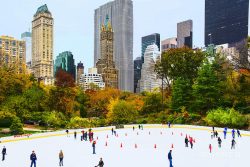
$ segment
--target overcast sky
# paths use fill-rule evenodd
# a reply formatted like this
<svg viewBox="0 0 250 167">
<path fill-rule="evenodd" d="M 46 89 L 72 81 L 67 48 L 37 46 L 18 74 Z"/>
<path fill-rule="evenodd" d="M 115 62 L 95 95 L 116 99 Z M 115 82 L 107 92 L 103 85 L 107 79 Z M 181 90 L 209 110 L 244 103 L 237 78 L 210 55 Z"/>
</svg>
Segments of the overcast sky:
<svg viewBox="0 0 250 167">
<path fill-rule="evenodd" d="M 77 64 L 80 60 L 84 62 L 85 67 L 85 73 L 87 68 L 93 67 L 94 51 L 94 9 L 112 0 L 0 0 L 0 35 L 8 35 L 20 39 L 21 33 L 30 29 L 31 29 L 31 22 L 38 7 L 46 3 L 54 19 L 54 59 L 59 53 L 67 50 L 72 51 Z M 194 46 L 200 47 L 204 46 L 204 16 L 205 0 L 133 0 L 134 6 L 134 59 L 141 54 L 141 37 L 147 35 L 154 33 L 160 33 L 161 37 L 161 40 L 171 37 L 175 37 L 176 35 L 177 22 L 183 21 L 192 18 L 194 26 L 193 30 L 194 40 Z"/>
</svg>

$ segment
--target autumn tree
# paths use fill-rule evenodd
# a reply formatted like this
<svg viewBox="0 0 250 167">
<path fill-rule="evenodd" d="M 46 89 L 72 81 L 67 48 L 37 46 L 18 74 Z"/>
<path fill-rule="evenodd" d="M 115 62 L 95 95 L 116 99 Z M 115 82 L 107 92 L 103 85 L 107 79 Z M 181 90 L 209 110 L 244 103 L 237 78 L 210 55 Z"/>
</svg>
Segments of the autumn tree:
<svg viewBox="0 0 250 167">
<path fill-rule="evenodd" d="M 56 78 L 55 85 L 58 87 L 75 87 L 75 82 L 73 76 L 65 71 L 61 69 L 59 69 L 56 74 Z"/>
</svg>

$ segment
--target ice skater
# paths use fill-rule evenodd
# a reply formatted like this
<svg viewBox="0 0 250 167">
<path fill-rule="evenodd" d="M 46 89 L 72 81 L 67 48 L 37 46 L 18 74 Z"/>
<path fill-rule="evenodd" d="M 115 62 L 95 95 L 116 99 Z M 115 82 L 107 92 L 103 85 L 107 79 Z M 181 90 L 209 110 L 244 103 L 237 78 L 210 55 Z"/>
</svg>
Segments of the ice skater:
<svg viewBox="0 0 250 167">
<path fill-rule="evenodd" d="M 221 145 L 222 141 L 220 137 L 218 137 L 218 145 L 220 149 L 221 147 Z"/>
<path fill-rule="evenodd" d="M 133 125 L 133 130 L 134 132 L 135 128 Z"/>
<path fill-rule="evenodd" d="M 171 124 L 172 123 L 168 122 L 168 128 L 171 128 Z"/>
<path fill-rule="evenodd" d="M 185 147 L 188 147 L 188 143 L 189 141 L 187 135 L 185 138 Z"/>
<path fill-rule="evenodd" d="M 210 154 L 212 151 L 212 145 L 210 143 L 209 146 Z"/>
<path fill-rule="evenodd" d="M 7 153 L 6 151 L 7 151 L 5 146 L 3 146 L 2 153 L 2 161 L 6 160 L 5 159 L 5 157 Z"/>
<path fill-rule="evenodd" d="M 112 136 L 114 133 L 114 129 L 112 127 L 111 132 L 112 130 Z"/>
<path fill-rule="evenodd" d="M 235 143 L 234 137 L 232 140 L 231 149 L 235 149 L 236 141 Z"/>
<path fill-rule="evenodd" d="M 193 149 L 193 139 L 194 138 L 190 137 L 189 142 L 191 146 L 191 149 Z"/>
<path fill-rule="evenodd" d="M 237 130 L 238 137 L 242 137 L 241 136 L 239 129 L 237 129 Z"/>
<path fill-rule="evenodd" d="M 59 166 L 63 166 L 63 161 L 64 155 L 62 151 L 63 150 L 60 150 L 59 155 Z"/>
<path fill-rule="evenodd" d="M 224 136 L 224 139 L 226 139 L 227 132 L 227 128 L 225 128 L 223 132 Z"/>
<path fill-rule="evenodd" d="M 77 132 L 75 130 L 74 135 L 75 140 L 77 137 Z"/>
<path fill-rule="evenodd" d="M 36 167 L 36 163 L 37 157 L 34 150 L 33 152 L 32 150 L 32 154 L 30 155 L 31 165 L 30 167 L 32 167 L 34 163 L 34 166 L 35 167 Z"/>
<path fill-rule="evenodd" d="M 66 133 L 67 133 L 67 137 L 69 137 L 69 130 L 67 128 Z"/>
<path fill-rule="evenodd" d="M 93 154 L 96 154 L 95 149 L 96 145 L 95 147 L 96 143 L 96 141 L 93 141 L 92 145 L 93 149 Z"/>
<path fill-rule="evenodd" d="M 217 139 L 218 137 L 218 133 L 219 132 L 215 131 L 215 135 L 214 135 Z"/>
<path fill-rule="evenodd" d="M 141 125 L 138 125 L 139 130 L 141 127 Z"/>
<path fill-rule="evenodd" d="M 233 128 L 232 133 L 232 138 L 235 138 L 235 130 Z"/>
<path fill-rule="evenodd" d="M 100 160 L 97 166 L 94 166 L 96 167 L 100 166 L 98 167 L 103 167 L 104 166 L 104 162 L 103 161 L 101 157 Z"/>
<path fill-rule="evenodd" d="M 172 150 L 170 150 L 168 154 L 168 158 L 170 165 L 170 167 L 173 167 L 172 162 Z"/>
</svg>

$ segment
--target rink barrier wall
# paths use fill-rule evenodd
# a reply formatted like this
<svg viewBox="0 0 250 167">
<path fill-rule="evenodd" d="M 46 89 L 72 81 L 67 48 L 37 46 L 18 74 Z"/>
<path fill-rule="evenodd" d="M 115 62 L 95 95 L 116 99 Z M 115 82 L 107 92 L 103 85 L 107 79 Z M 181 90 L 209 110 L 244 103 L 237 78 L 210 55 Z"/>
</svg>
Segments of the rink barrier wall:
<svg viewBox="0 0 250 167">
<path fill-rule="evenodd" d="M 49 132 L 37 134 L 33 134 L 29 136 L 20 138 L 16 138 L 13 136 L 9 137 L 5 137 L 0 139 L 1 143 L 6 143 L 22 141 L 29 140 L 39 139 L 53 137 L 67 136 L 65 130 L 61 131 Z M 170 129 L 184 129 L 195 130 L 206 131 L 211 132 L 212 127 L 199 126 L 183 125 L 172 125 Z M 150 129 L 155 129 L 164 128 L 169 129 L 168 126 L 169 125 L 151 124 L 146 124 L 148 125 L 143 125 L 143 128 Z M 108 131 L 112 129 L 113 127 L 115 130 L 115 126 L 109 126 L 111 127 L 92 128 L 91 128 L 93 132 L 99 132 Z M 68 134 L 73 135 L 75 131 L 79 133 L 81 133 L 82 130 L 87 131 L 88 131 L 89 128 L 85 129 L 69 129 L 70 133 Z M 134 125 L 124 125 L 124 129 L 132 129 L 133 127 L 134 126 L 137 130 L 138 128 L 138 124 Z M 250 137 L 250 133 L 246 131 L 241 131 L 241 136 Z M 214 127 L 216 128 L 217 132 L 223 132 L 223 128 L 218 128 Z M 228 134 L 231 134 L 231 130 L 233 129 L 228 129 Z"/>
</svg>

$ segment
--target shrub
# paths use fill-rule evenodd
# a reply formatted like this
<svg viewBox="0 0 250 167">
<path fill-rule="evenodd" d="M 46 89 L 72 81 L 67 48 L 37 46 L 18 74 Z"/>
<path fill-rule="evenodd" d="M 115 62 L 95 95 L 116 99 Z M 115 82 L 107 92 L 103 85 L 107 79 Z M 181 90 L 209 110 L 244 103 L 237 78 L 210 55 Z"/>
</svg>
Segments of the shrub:
<svg viewBox="0 0 250 167">
<path fill-rule="evenodd" d="M 8 111 L 0 111 L 0 127 L 10 127 L 13 119 L 14 116 L 15 118 L 15 115 Z"/>
<path fill-rule="evenodd" d="M 91 120 L 90 120 L 86 118 L 74 117 L 75 118 L 71 118 L 66 127 L 69 128 L 87 128 L 91 127 L 92 123 L 91 125 Z"/>
<path fill-rule="evenodd" d="M 14 117 L 11 125 L 10 128 L 11 133 L 15 135 L 19 134 L 23 134 L 24 133 L 23 126 L 22 122 L 21 121 L 18 117 Z"/>
<path fill-rule="evenodd" d="M 205 120 L 208 125 L 215 126 L 220 126 L 224 127 L 225 126 L 233 128 L 242 128 L 247 126 L 248 122 L 247 118 L 234 109 L 225 109 L 220 108 L 213 110 L 209 111 L 205 119 Z"/>
</svg>

